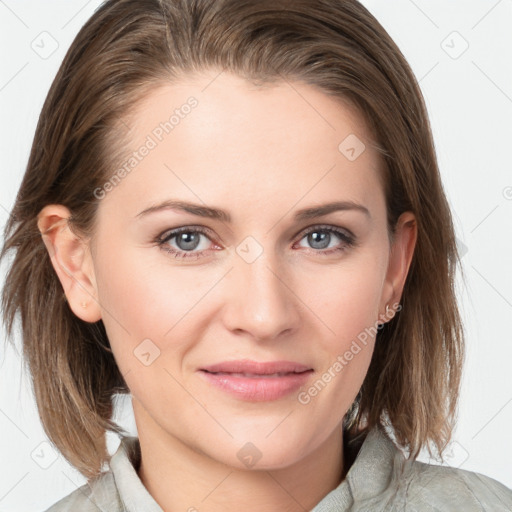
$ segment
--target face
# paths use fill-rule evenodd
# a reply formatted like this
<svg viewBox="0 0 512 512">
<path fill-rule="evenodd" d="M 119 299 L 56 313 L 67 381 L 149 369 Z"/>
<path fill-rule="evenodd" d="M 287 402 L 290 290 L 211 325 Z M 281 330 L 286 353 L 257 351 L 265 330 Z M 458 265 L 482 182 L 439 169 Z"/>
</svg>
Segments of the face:
<svg viewBox="0 0 512 512">
<path fill-rule="evenodd" d="M 180 441 L 211 458 L 236 467 L 245 467 L 238 450 L 249 441 L 260 451 L 259 467 L 276 468 L 292 464 L 316 450 L 336 432 L 365 377 L 373 351 L 375 326 L 387 308 L 397 300 L 407 269 L 403 246 L 393 249 L 388 236 L 381 163 L 361 119 L 354 110 L 308 85 L 283 82 L 259 88 L 231 74 L 198 76 L 178 85 L 163 86 L 149 94 L 127 122 L 132 130 L 127 160 L 136 152 L 137 163 L 115 183 L 108 183 L 102 188 L 95 235 L 91 245 L 91 286 L 118 365 L 132 393 L 139 435 L 146 429 Z M 277 366 L 212 367 L 221 363 L 234 361 L 279 362 Z M 337 207 L 315 212 L 311 210 L 335 203 Z"/>
</svg>

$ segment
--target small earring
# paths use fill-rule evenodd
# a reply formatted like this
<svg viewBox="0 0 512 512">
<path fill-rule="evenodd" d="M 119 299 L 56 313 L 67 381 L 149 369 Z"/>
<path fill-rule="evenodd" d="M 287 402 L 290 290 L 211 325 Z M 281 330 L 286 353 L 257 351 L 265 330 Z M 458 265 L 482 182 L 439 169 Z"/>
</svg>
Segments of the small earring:
<svg viewBox="0 0 512 512">
<path fill-rule="evenodd" d="M 383 329 L 386 322 L 380 323 L 382 322 L 378 322 L 377 324 L 377 328 L 378 330 L 382 330 Z M 384 316 L 387 318 L 388 314 L 389 305 L 387 303 L 386 306 L 386 312 Z"/>
<path fill-rule="evenodd" d="M 88 306 L 89 305 L 85 302 L 81 302 L 82 309 L 83 308 L 87 308 Z"/>
</svg>

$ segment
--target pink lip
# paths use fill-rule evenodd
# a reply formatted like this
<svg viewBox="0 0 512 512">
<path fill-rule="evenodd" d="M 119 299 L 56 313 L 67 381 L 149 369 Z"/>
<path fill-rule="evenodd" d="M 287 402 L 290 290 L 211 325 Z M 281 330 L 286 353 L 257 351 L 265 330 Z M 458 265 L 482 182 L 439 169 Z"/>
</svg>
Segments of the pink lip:
<svg viewBox="0 0 512 512">
<path fill-rule="evenodd" d="M 210 383 L 229 393 L 245 400 L 256 401 L 267 401 L 279 399 L 295 391 L 307 381 L 313 369 L 302 364 L 289 361 L 259 362 L 247 360 L 240 360 L 236 361 L 227 361 L 199 369 L 200 373 Z"/>
</svg>

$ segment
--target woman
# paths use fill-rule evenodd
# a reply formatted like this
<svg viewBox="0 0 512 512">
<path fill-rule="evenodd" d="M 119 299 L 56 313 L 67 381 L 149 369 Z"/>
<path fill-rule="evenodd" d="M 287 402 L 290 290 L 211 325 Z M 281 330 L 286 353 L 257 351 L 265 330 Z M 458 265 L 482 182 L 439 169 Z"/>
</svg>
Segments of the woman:
<svg viewBox="0 0 512 512">
<path fill-rule="evenodd" d="M 121 0 L 105 2 L 80 31 L 67 54 L 50 91 L 36 131 L 29 164 L 8 225 L 3 253 L 17 249 L 2 294 L 8 330 L 17 311 L 22 317 L 24 349 L 34 380 L 34 389 L 45 432 L 70 463 L 89 479 L 88 483 L 48 510 L 315 510 L 511 510 L 512 491 L 488 477 L 453 468 L 423 464 L 415 460 L 423 446 L 442 454 L 453 429 L 463 355 L 463 334 L 453 288 L 457 257 L 452 219 L 443 190 L 422 95 L 404 57 L 378 22 L 357 1 L 260 1 Z M 131 393 L 138 437 L 128 437 L 112 420 L 112 397 L 117 393 Z M 118 450 L 110 460 L 105 441 L 106 430 L 123 436 Z"/>
</svg>

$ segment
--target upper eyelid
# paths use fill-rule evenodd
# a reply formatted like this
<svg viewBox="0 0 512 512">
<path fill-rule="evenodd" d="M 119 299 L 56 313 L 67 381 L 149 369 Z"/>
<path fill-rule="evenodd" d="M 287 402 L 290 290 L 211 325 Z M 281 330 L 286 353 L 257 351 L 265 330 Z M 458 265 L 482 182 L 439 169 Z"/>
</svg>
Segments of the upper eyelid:
<svg viewBox="0 0 512 512">
<path fill-rule="evenodd" d="M 341 231 L 351 238 L 355 238 L 355 234 L 347 228 L 343 227 L 326 224 L 315 224 L 308 227 L 306 227 L 299 231 L 296 236 L 302 233 L 307 232 L 305 233 L 318 229 L 319 231 L 324 230 L 330 231 L 337 232 Z"/>
<path fill-rule="evenodd" d="M 211 239 L 209 235 L 213 234 L 213 230 L 205 226 L 193 225 L 187 225 L 167 230 L 157 237 L 158 240 L 165 243 L 173 239 L 181 232 L 198 232 L 210 238 L 210 241 L 214 242 L 215 237 L 214 235 Z M 346 236 L 354 241 L 356 238 L 355 234 L 351 231 L 344 227 L 327 224 L 312 224 L 301 229 L 293 238 L 295 238 L 300 235 L 305 236 L 315 229 L 331 231 L 335 233 L 339 231 L 345 232 Z"/>
<path fill-rule="evenodd" d="M 162 241 L 171 239 L 175 237 L 182 232 L 198 232 L 206 236 L 212 233 L 212 230 L 203 226 L 196 226 L 192 225 L 190 226 L 186 226 L 169 229 L 162 232 L 161 234 L 157 236 L 157 239 Z"/>
</svg>

